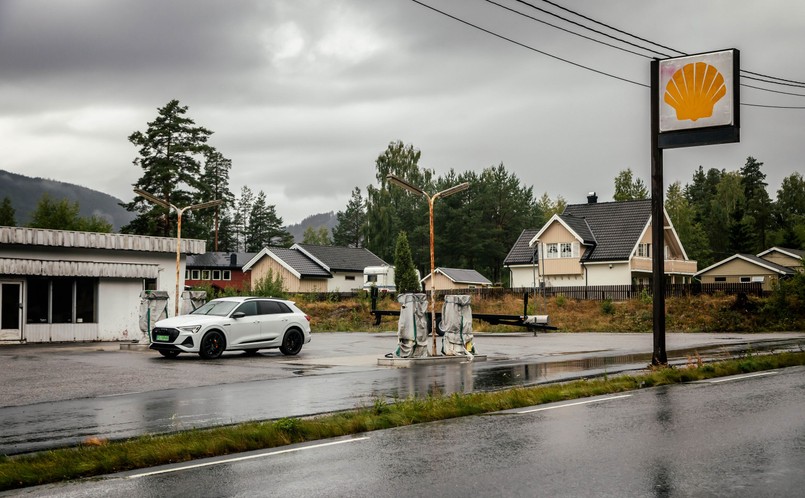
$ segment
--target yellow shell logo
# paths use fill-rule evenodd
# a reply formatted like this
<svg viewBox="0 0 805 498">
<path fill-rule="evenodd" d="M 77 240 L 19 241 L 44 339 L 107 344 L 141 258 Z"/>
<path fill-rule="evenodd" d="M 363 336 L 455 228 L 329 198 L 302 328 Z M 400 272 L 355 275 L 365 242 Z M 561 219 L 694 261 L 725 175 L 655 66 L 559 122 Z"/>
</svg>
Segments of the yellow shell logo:
<svg viewBox="0 0 805 498">
<path fill-rule="evenodd" d="M 726 95 L 726 87 L 724 83 L 724 78 L 716 68 L 704 62 L 688 63 L 675 72 L 666 86 L 664 101 L 676 110 L 677 120 L 689 119 L 693 121 L 712 116 L 714 105 Z"/>
</svg>

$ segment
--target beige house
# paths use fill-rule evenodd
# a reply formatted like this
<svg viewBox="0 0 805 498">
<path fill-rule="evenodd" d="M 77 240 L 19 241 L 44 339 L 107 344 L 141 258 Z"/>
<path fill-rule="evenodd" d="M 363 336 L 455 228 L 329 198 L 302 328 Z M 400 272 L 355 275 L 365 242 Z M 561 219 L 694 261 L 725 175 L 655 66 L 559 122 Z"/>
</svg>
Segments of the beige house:
<svg viewBox="0 0 805 498">
<path fill-rule="evenodd" d="M 252 287 L 271 273 L 274 279 L 278 276 L 282 279 L 284 291 L 292 293 L 343 292 L 357 291 L 363 288 L 363 272 L 366 267 L 386 265 L 384 261 L 365 248 L 354 248 L 338 246 L 321 246 L 306 244 L 295 244 L 291 248 L 267 247 L 260 251 L 247 263 L 243 266 L 243 272 L 250 272 Z"/>
<path fill-rule="evenodd" d="M 604 286 L 611 285 L 649 284 L 652 274 L 652 259 L 655 251 L 652 244 L 651 200 L 598 203 L 595 195 L 591 194 L 586 204 L 568 205 L 561 215 L 554 215 L 536 234 L 529 230 L 524 231 L 504 261 L 504 266 L 509 267 L 511 288 L 540 286 L 543 281 L 546 287 Z M 663 250 L 665 275 L 669 283 L 685 283 L 690 281 L 696 272 L 696 262 L 689 260 L 668 216 L 664 211 L 663 225 L 665 244 Z"/>
<path fill-rule="evenodd" d="M 491 287 L 493 283 L 475 270 L 470 269 L 436 268 L 434 281 L 437 291 L 459 289 L 468 289 L 486 287 Z M 427 274 L 421 281 L 424 289 L 429 290 L 432 288 L 431 281 L 431 274 Z"/>
<path fill-rule="evenodd" d="M 791 269 L 800 272 L 804 271 L 803 262 L 805 259 L 805 251 L 801 250 L 777 247 L 773 247 L 758 254 L 757 256 L 765 260 Z"/>
<path fill-rule="evenodd" d="M 703 284 L 716 283 L 730 283 L 734 284 L 745 283 L 761 283 L 764 291 L 771 291 L 779 279 L 793 276 L 797 270 L 776 263 L 761 257 L 748 254 L 736 254 L 702 270 L 696 274 Z M 766 251 L 760 254 L 773 254 Z"/>
</svg>

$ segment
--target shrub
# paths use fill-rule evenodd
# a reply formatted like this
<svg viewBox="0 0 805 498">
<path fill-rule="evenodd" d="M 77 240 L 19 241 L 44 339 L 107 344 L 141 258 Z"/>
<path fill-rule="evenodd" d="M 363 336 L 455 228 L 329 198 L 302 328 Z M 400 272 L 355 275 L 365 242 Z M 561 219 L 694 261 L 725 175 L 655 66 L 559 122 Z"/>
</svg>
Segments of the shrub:
<svg viewBox="0 0 805 498">
<path fill-rule="evenodd" d="M 613 315 L 615 312 L 615 307 L 611 299 L 607 299 L 601 302 L 601 310 L 604 314 L 609 315 Z"/>
</svg>

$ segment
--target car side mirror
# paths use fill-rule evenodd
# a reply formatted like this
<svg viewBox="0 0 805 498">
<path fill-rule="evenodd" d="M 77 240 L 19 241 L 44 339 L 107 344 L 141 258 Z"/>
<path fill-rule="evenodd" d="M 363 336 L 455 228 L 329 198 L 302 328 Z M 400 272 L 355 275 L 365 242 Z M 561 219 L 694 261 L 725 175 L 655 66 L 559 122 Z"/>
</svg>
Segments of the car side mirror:
<svg viewBox="0 0 805 498">
<path fill-rule="evenodd" d="M 231 317 L 235 319 L 241 318 L 245 316 L 246 316 L 244 312 L 240 311 L 239 311 L 232 314 Z"/>
</svg>

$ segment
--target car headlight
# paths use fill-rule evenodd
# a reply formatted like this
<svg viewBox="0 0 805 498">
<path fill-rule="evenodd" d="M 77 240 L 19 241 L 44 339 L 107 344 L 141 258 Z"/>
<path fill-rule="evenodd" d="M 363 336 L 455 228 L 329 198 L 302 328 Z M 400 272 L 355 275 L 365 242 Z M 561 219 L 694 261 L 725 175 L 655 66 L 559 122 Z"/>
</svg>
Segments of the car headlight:
<svg viewBox="0 0 805 498">
<path fill-rule="evenodd" d="M 201 327 L 201 325 L 194 325 L 192 326 L 183 326 L 177 327 L 177 329 L 183 332 L 195 333 L 198 332 Z"/>
</svg>

